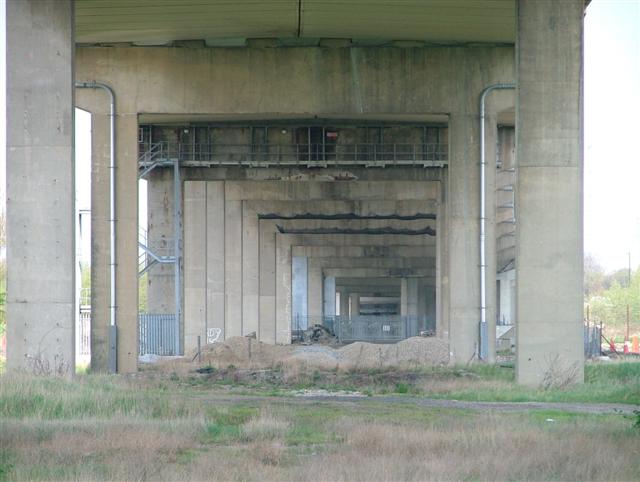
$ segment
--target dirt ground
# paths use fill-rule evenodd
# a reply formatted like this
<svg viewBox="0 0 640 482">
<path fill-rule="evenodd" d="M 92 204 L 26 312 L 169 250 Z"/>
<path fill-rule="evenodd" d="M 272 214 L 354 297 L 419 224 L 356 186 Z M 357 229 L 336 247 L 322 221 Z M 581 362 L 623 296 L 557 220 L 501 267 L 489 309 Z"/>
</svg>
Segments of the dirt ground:
<svg viewBox="0 0 640 482">
<path fill-rule="evenodd" d="M 197 367 L 209 366 L 218 369 L 225 369 L 229 367 L 254 370 L 280 367 L 287 371 L 330 370 L 342 371 L 387 368 L 391 367 L 408 369 L 413 368 L 446 365 L 449 361 L 449 349 L 447 343 L 440 339 L 432 337 L 413 337 L 394 344 L 377 344 L 358 342 L 339 347 L 318 344 L 312 345 L 277 345 L 267 344 L 248 337 L 234 337 L 222 342 L 205 346 L 198 357 L 197 352 L 192 352 L 181 358 L 160 361 L 157 366 L 164 370 L 170 370 L 180 373 L 193 370 Z"/>
</svg>

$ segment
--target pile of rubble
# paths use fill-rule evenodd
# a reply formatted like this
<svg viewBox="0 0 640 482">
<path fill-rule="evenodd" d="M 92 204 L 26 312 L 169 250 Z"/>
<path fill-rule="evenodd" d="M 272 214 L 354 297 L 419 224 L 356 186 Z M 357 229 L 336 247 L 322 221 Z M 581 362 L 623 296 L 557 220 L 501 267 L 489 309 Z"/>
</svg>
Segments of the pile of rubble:
<svg viewBox="0 0 640 482">
<path fill-rule="evenodd" d="M 413 337 L 394 344 L 378 344 L 359 342 L 339 347 L 320 344 L 278 345 L 266 344 L 249 337 L 234 337 L 225 341 L 204 346 L 198 358 L 194 352 L 181 360 L 182 369 L 192 370 L 198 367 L 209 366 L 220 369 L 232 366 L 239 369 L 272 369 L 277 368 L 303 370 L 337 370 L 341 371 L 392 367 L 413 369 L 427 366 L 444 365 L 449 362 L 449 349 L 446 341 L 433 337 Z M 326 330 L 313 327 L 307 331 L 310 340 L 324 340 L 335 344 L 334 337 Z"/>
</svg>

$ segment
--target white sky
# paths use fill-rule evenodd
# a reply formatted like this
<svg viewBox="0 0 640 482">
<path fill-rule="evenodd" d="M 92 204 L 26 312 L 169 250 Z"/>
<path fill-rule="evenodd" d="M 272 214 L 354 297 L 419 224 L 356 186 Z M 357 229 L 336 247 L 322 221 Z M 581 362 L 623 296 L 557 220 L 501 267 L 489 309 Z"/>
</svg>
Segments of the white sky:
<svg viewBox="0 0 640 482">
<path fill-rule="evenodd" d="M 593 0 L 587 9 L 585 21 L 585 253 L 592 253 L 607 270 L 627 267 L 629 251 L 632 264 L 635 268 L 640 265 L 640 128 L 640 0 Z"/>
<path fill-rule="evenodd" d="M 585 238 L 585 253 L 593 254 L 605 268 L 610 271 L 627 266 L 629 252 L 633 267 L 640 266 L 640 147 L 640 38 L 640 0 L 592 0 L 585 17 Z M 78 209 L 89 208 L 89 182 L 90 142 L 89 129 L 85 113 L 76 111 L 77 127 Z M 5 113 L 5 0 L 0 1 L 0 108 Z M 5 116 L 0 117 L 0 199 L 4 204 L 5 182 Z M 85 240 L 83 252 L 88 253 Z"/>
</svg>

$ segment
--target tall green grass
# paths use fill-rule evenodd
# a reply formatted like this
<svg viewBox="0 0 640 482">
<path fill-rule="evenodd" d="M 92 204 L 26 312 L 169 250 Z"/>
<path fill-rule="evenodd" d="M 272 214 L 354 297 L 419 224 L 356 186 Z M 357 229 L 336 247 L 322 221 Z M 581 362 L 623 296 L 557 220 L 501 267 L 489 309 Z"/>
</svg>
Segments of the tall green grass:
<svg viewBox="0 0 640 482">
<path fill-rule="evenodd" d="M 167 397 L 159 397 L 153 390 L 138 389 L 131 383 L 124 383 L 118 378 L 94 375 L 68 380 L 55 377 L 36 377 L 5 375 L 0 380 L 0 418 L 35 418 L 48 419 L 109 418 L 121 415 L 154 419 L 167 419 L 187 416 L 198 411 L 192 402 L 187 399 L 171 400 Z"/>
</svg>

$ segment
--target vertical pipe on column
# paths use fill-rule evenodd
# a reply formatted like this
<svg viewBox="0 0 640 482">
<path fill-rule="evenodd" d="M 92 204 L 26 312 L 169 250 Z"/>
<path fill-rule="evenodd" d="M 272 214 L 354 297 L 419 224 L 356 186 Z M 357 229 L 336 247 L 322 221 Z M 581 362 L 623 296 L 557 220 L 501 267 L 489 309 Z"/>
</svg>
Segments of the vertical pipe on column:
<svg viewBox="0 0 640 482">
<path fill-rule="evenodd" d="M 181 204 L 182 198 L 179 159 L 175 159 L 173 168 L 174 172 L 174 287 L 175 309 L 175 355 L 180 355 L 180 329 L 182 308 L 181 283 L 181 263 L 182 253 L 181 230 L 180 222 L 181 220 Z"/>
<path fill-rule="evenodd" d="M 97 82 L 76 82 L 74 87 L 79 88 L 101 89 L 107 92 L 110 98 L 110 163 L 109 167 L 110 177 L 110 214 L 109 218 L 110 232 L 110 332 L 109 369 L 110 373 L 115 373 L 117 369 L 116 362 L 116 344 L 115 339 L 117 331 L 116 312 L 116 237 L 115 218 L 116 214 L 115 210 L 116 202 L 115 175 L 116 162 L 115 149 L 116 143 L 115 134 L 116 100 L 115 93 L 111 87 L 106 84 Z"/>
<path fill-rule="evenodd" d="M 486 175 L 485 140 L 485 102 L 488 94 L 495 90 L 510 89 L 515 89 L 517 85 L 510 83 L 499 83 L 488 86 L 484 89 L 480 96 L 480 200 L 480 234 L 479 238 L 480 254 L 480 299 L 481 303 L 480 312 L 480 358 L 486 360 L 488 356 L 488 348 L 486 310 L 486 230 L 485 224 L 486 218 L 486 183 L 485 179 Z"/>
</svg>

